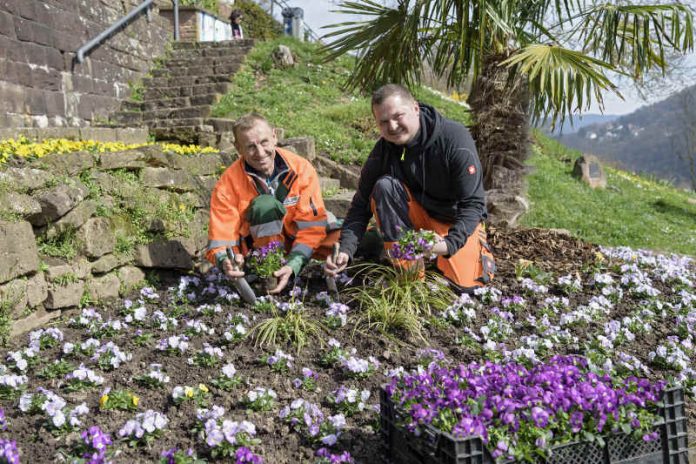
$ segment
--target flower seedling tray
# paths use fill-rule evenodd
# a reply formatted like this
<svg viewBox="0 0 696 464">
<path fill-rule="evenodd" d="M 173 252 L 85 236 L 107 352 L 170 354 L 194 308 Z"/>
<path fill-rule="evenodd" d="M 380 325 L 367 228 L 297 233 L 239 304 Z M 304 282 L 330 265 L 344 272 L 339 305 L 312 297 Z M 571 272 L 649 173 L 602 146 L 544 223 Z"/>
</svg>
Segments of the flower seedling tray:
<svg viewBox="0 0 696 464">
<path fill-rule="evenodd" d="M 659 412 L 664 419 L 664 423 L 654 426 L 661 438 L 648 443 L 625 434 L 616 434 L 605 437 L 605 444 L 602 446 L 596 442 L 579 442 L 561 445 L 553 448 L 551 456 L 545 463 L 550 464 L 688 464 L 687 421 L 685 411 L 683 388 L 667 389 L 662 396 L 664 405 Z M 386 392 L 381 389 L 381 432 L 386 448 L 386 461 L 391 464 L 496 464 L 495 460 L 479 437 L 459 438 L 428 425 L 422 427 L 422 433 L 418 436 L 399 425 L 401 416 Z M 507 461 L 512 464 L 517 461 Z"/>
</svg>

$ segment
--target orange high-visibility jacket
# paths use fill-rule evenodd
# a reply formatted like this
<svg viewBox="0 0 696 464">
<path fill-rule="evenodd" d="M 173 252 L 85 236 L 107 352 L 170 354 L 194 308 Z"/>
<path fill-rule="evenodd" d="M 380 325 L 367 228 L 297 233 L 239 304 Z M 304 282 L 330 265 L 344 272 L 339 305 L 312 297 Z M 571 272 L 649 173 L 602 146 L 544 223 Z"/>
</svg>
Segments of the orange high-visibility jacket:
<svg viewBox="0 0 696 464">
<path fill-rule="evenodd" d="M 290 179 L 296 176 L 283 203 L 287 211 L 282 224 L 282 232 L 286 239 L 294 239 L 290 253 L 299 253 L 308 259 L 326 236 L 327 215 L 321 194 L 318 175 L 312 165 L 304 158 L 287 150 L 276 148 L 276 156 L 281 156 L 290 170 L 290 175 L 285 178 Z M 241 157 L 225 170 L 212 192 L 210 210 L 209 230 L 208 235 L 209 240 L 206 257 L 211 263 L 216 264 L 216 256 L 220 253 L 225 253 L 226 247 L 232 247 L 236 253 L 240 253 L 240 246 L 244 238 L 250 235 L 250 225 L 246 218 L 247 209 L 252 201 L 259 193 L 252 177 L 245 169 Z"/>
</svg>

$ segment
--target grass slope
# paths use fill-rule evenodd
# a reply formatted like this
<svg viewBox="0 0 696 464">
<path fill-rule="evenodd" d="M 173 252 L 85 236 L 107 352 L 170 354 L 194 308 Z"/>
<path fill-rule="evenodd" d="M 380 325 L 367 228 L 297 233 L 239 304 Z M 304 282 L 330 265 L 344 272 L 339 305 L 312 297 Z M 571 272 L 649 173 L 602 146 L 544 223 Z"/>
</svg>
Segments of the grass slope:
<svg viewBox="0 0 696 464">
<path fill-rule="evenodd" d="M 537 132 L 529 162 L 535 171 L 528 177 L 531 211 L 522 220 L 523 225 L 546 228 L 566 228 L 579 238 L 602 245 L 619 245 L 696 255 L 696 205 L 688 203 L 689 194 L 661 183 L 607 167 L 609 189 L 595 192 L 571 176 L 574 161 L 582 153 L 567 148 Z M 235 118 L 249 111 L 259 111 L 274 124 L 285 129 L 288 137 L 309 135 L 314 136 L 318 152 L 345 163 L 360 163 L 367 157 L 378 135 L 369 107 L 369 96 L 343 91 L 342 86 L 353 64 L 353 58 L 347 57 L 328 63 L 323 63 L 318 45 L 282 38 L 277 40 L 259 43 L 248 56 L 245 66 L 234 78 L 234 89 L 223 98 L 213 111 L 216 116 Z M 419 100 L 433 105 L 446 116 L 464 123 L 470 123 L 470 115 L 465 107 L 423 88 L 413 91 Z M 280 44 L 289 45 L 298 62 L 292 69 L 280 70 L 273 66 L 271 53 Z"/>
</svg>

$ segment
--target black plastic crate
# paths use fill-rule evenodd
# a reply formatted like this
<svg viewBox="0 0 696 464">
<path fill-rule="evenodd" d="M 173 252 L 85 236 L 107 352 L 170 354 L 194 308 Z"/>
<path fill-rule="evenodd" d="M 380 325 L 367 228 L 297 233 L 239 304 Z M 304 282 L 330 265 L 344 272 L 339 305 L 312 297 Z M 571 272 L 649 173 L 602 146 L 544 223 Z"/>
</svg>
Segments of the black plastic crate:
<svg viewBox="0 0 696 464">
<path fill-rule="evenodd" d="M 688 464 L 687 422 L 685 409 L 683 388 L 665 390 L 663 397 L 664 406 L 660 411 L 665 423 L 656 426 L 656 430 L 660 432 L 660 440 L 645 442 L 624 434 L 617 434 L 606 437 L 604 447 L 596 443 L 584 442 L 565 444 L 552 448 L 553 453 L 545 464 Z M 386 460 L 392 464 L 495 464 L 495 460 L 479 437 L 458 438 L 430 426 L 424 426 L 420 437 L 397 425 L 400 417 L 387 393 L 381 389 L 381 432 L 386 448 Z"/>
</svg>

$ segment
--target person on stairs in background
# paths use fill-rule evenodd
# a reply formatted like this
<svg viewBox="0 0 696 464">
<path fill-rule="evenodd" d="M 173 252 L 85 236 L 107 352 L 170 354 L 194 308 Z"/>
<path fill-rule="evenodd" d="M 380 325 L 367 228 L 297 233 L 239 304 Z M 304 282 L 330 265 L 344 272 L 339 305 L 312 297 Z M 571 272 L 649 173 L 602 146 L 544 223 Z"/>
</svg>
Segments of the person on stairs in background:
<svg viewBox="0 0 696 464">
<path fill-rule="evenodd" d="M 251 250 L 260 248 L 274 241 L 283 242 L 289 254 L 285 265 L 273 275 L 278 278 L 278 285 L 269 293 L 280 293 L 287 285 L 293 275 L 297 276 L 310 258 L 323 259 L 329 254 L 340 233 L 335 217 L 325 210 L 317 172 L 308 160 L 290 151 L 276 147 L 277 139 L 275 131 L 264 117 L 256 113 L 249 113 L 236 120 L 233 127 L 236 148 L 240 156 L 222 175 L 211 193 L 207 259 L 232 279 L 244 276 L 243 268 L 244 258 Z M 233 248 L 238 271 L 228 257 L 226 252 L 227 247 Z"/>
<path fill-rule="evenodd" d="M 243 39 L 244 36 L 241 24 L 241 20 L 243 19 L 243 14 L 241 10 L 235 8 L 231 13 L 229 18 L 232 30 L 232 39 Z"/>
<path fill-rule="evenodd" d="M 437 255 L 437 268 L 460 289 L 469 291 L 486 284 L 492 279 L 495 271 L 495 261 L 487 243 L 483 220 L 487 217 L 481 166 L 473 139 L 465 125 L 445 118 L 431 106 L 417 102 L 409 91 L 400 85 L 388 84 L 376 90 L 372 97 L 372 111 L 381 135 L 362 168 L 358 188 L 342 226 L 340 241 L 340 251 L 335 263 L 331 255 L 327 259 L 325 271 L 331 277 L 342 271 L 352 259 L 366 231 L 370 218 L 374 215 L 387 253 L 405 230 L 422 229 L 434 231 L 438 239 L 432 251 Z M 391 259 L 393 265 L 409 267 L 407 263 Z"/>
</svg>

